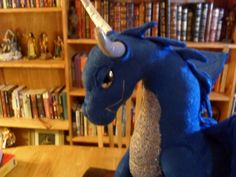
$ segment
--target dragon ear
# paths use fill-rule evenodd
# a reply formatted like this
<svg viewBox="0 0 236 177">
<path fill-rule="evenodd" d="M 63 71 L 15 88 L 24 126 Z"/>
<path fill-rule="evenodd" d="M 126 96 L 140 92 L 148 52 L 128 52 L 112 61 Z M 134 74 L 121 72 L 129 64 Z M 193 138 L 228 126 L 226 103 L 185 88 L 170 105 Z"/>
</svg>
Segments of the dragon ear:
<svg viewBox="0 0 236 177">
<path fill-rule="evenodd" d="M 122 32 L 121 34 L 132 36 L 140 38 L 144 38 L 144 35 L 147 30 L 156 26 L 158 25 L 154 22 L 149 22 L 147 23 L 146 23 L 140 27 L 134 28 L 129 29 Z"/>
</svg>

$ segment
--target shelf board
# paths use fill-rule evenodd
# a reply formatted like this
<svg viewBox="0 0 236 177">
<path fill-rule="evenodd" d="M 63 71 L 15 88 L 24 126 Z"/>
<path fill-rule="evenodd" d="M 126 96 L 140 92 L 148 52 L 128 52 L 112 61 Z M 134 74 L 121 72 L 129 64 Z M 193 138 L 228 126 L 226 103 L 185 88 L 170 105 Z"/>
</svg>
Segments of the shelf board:
<svg viewBox="0 0 236 177">
<path fill-rule="evenodd" d="M 229 101 L 230 99 L 229 97 L 222 93 L 212 92 L 211 92 L 210 96 L 210 100 L 213 101 Z M 70 96 L 83 96 L 81 97 L 85 96 L 85 90 L 82 88 L 72 88 L 72 90 L 70 92 Z M 132 96 L 132 98 L 135 98 L 136 96 L 136 90 L 134 90 Z"/>
<path fill-rule="evenodd" d="M 96 40 L 94 39 L 67 39 L 67 44 L 82 44 L 93 45 L 97 44 Z"/>
<path fill-rule="evenodd" d="M 20 60 L 2 61 L 0 61 L 0 68 L 59 68 L 57 69 L 63 68 L 61 69 L 65 68 L 65 65 L 64 60 L 60 59 L 54 59 L 56 60 L 50 59 L 51 60 L 34 59 L 30 60 L 26 59 L 20 59 Z"/>
<path fill-rule="evenodd" d="M 62 12 L 62 8 L 60 7 L 46 7 L 48 8 L 44 7 L 46 8 L 14 8 L 0 9 L 0 14 L 3 13 L 49 13 Z"/>
<path fill-rule="evenodd" d="M 219 42 L 187 42 L 187 47 L 201 49 L 207 48 L 212 49 L 222 49 L 226 47 L 230 48 L 231 49 L 236 49 L 236 44 L 227 43 Z M 67 42 L 69 44 L 88 44 L 93 45 L 97 44 L 96 40 L 94 39 L 68 39 Z"/>
<path fill-rule="evenodd" d="M 224 94 L 215 92 L 211 92 L 210 96 L 210 100 L 213 101 L 228 101 L 231 99 L 229 97 Z"/>
<path fill-rule="evenodd" d="M 20 118 L 16 118 L 12 117 L 14 118 L 0 118 L 0 127 L 8 127 L 19 128 L 36 129 L 42 129 L 59 130 L 68 130 L 69 128 L 69 124 L 67 120 L 55 120 L 47 118 L 40 118 L 42 119 L 37 118 L 33 119 Z"/>
<path fill-rule="evenodd" d="M 85 96 L 85 89 L 81 88 L 72 88 L 70 92 L 70 96 Z"/>
<path fill-rule="evenodd" d="M 98 143 L 98 136 L 76 136 L 72 138 L 72 142 L 83 143 Z M 108 144 L 109 142 L 109 137 L 107 136 L 103 136 L 103 143 Z M 127 137 L 122 137 L 122 144 L 125 144 L 123 145 L 127 144 Z M 117 144 L 118 140 L 117 136 L 112 137 L 114 138 L 114 143 Z"/>
<path fill-rule="evenodd" d="M 207 49 L 205 48 L 214 49 L 225 49 L 223 48 L 228 47 L 230 49 L 236 49 L 236 44 L 227 43 L 217 42 L 187 42 L 187 47 L 199 49 Z"/>
</svg>

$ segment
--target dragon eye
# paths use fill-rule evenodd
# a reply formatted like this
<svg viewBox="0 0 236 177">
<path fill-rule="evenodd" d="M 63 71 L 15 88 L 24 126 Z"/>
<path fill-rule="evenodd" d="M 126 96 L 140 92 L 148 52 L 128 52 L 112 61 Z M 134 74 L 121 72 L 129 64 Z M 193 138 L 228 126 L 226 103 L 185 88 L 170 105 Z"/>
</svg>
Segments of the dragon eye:
<svg viewBox="0 0 236 177">
<path fill-rule="evenodd" d="M 101 86 L 101 87 L 105 89 L 109 88 L 112 84 L 114 77 L 113 72 L 110 70 L 106 75 Z"/>
</svg>

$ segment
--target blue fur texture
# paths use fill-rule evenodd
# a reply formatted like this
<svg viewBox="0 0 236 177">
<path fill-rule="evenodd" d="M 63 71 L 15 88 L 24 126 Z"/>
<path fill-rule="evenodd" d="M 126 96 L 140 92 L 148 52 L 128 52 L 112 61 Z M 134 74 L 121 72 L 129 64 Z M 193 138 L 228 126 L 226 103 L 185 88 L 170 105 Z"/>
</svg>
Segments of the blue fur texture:
<svg viewBox="0 0 236 177">
<path fill-rule="evenodd" d="M 123 103 L 129 98 L 136 84 L 139 80 L 143 80 L 145 88 L 155 94 L 160 102 L 161 110 L 160 126 L 161 134 L 161 154 L 159 160 L 164 177 L 236 177 L 236 118 L 232 117 L 221 123 L 217 123 L 212 117 L 209 96 L 212 86 L 222 69 L 227 58 L 227 54 L 219 52 L 209 52 L 186 48 L 184 43 L 159 37 L 153 38 L 145 38 L 144 34 L 146 30 L 155 25 L 154 23 L 148 23 L 139 28 L 130 29 L 121 33 L 110 32 L 109 37 L 112 40 L 117 40 L 123 42 L 126 47 L 126 52 L 121 58 L 110 58 L 104 55 L 97 46 L 92 49 L 89 55 L 87 63 L 84 70 L 83 79 L 86 91 L 86 95 L 83 107 L 84 114 L 94 123 L 102 125 L 110 123 L 114 118 L 119 107 Z M 131 175 L 129 171 L 129 152 L 126 153 L 117 170 L 116 176 L 126 177 Z M 111 86 L 105 89 L 101 86 L 106 76 L 110 70 L 113 72 L 114 76 Z M 207 110 L 209 117 L 204 119 L 201 115 L 202 110 Z"/>
</svg>

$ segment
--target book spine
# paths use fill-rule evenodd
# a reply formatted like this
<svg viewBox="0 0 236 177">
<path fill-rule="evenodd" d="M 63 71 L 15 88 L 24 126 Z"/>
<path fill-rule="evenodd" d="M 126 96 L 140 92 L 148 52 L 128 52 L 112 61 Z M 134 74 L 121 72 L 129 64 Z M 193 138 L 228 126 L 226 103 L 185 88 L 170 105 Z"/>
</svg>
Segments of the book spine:
<svg viewBox="0 0 236 177">
<path fill-rule="evenodd" d="M 171 9 L 170 24 L 170 38 L 172 39 L 176 39 L 177 37 L 177 4 L 175 3 L 171 3 Z"/>
<path fill-rule="evenodd" d="M 49 97 L 49 92 L 45 92 L 44 94 L 43 92 L 43 106 L 44 104 L 45 115 L 47 118 L 51 118 L 50 112 Z"/>
<path fill-rule="evenodd" d="M 199 40 L 200 42 L 204 42 L 205 40 L 205 36 L 206 26 L 208 11 L 208 5 L 207 3 L 203 5 L 201 18 L 200 27 L 199 36 Z"/>
<path fill-rule="evenodd" d="M 165 22 L 166 20 L 165 25 L 165 29 L 166 27 L 165 32 L 165 37 L 170 38 L 170 0 L 165 0 Z"/>
<path fill-rule="evenodd" d="M 139 4 L 139 26 L 143 25 L 145 21 L 145 6 L 144 2 L 143 2 Z"/>
<path fill-rule="evenodd" d="M 218 21 L 216 33 L 216 41 L 220 41 L 222 28 L 223 20 L 222 22 L 224 15 L 224 9 L 220 9 Z"/>
<path fill-rule="evenodd" d="M 208 42 L 209 42 L 210 36 L 211 23 L 212 19 L 213 7 L 213 3 L 209 3 L 208 6 L 208 10 L 207 21 L 206 26 L 205 37 L 205 41 Z"/>
<path fill-rule="evenodd" d="M 38 118 L 39 116 L 38 115 L 37 102 L 36 95 L 34 94 L 30 94 L 31 109 L 33 119 L 34 118 Z"/>
<path fill-rule="evenodd" d="M 201 3 L 197 3 L 195 9 L 195 16 L 194 21 L 193 36 L 193 41 L 195 42 L 199 42 L 199 33 L 200 29 L 201 13 L 202 5 Z"/>
<path fill-rule="evenodd" d="M 210 32 L 210 36 L 209 41 L 211 42 L 215 42 L 216 37 L 216 33 L 218 21 L 219 15 L 219 8 L 217 8 L 213 10 L 212 19 Z"/>
<path fill-rule="evenodd" d="M 147 22 L 151 22 L 152 10 L 152 3 L 150 2 L 146 2 L 145 5 L 145 20 L 146 24 Z M 147 36 L 151 36 L 151 29 L 148 29 L 145 34 Z"/>
<path fill-rule="evenodd" d="M 2 118 L 3 117 L 3 104 L 2 104 L 2 97 L 0 92 L 0 118 Z M 1 91 L 0 91 L 1 92 Z"/>
<path fill-rule="evenodd" d="M 4 92 L 6 91 L 1 91 L 1 98 L 3 113 L 3 117 L 7 117 L 6 103 L 5 99 L 5 95 Z"/>
<path fill-rule="evenodd" d="M 176 31 L 177 40 L 181 40 L 181 33 L 182 19 L 182 5 L 178 5 L 177 12 L 177 33 Z"/>
<path fill-rule="evenodd" d="M 193 13 L 192 9 L 189 8 L 188 10 L 187 25 L 187 41 L 192 41 L 192 36 L 193 22 Z"/>
<path fill-rule="evenodd" d="M 109 1 L 107 0 L 102 1 L 104 2 L 103 4 L 104 8 L 103 6 L 104 20 L 107 22 L 109 22 Z"/>
<path fill-rule="evenodd" d="M 39 118 L 45 118 L 46 116 L 44 107 L 43 98 L 42 94 L 38 94 L 36 95 L 36 99 L 38 114 Z"/>
<path fill-rule="evenodd" d="M 135 25 L 133 24 L 134 22 L 134 3 L 132 2 L 128 2 L 127 5 L 127 28 L 131 28 Z"/>
<path fill-rule="evenodd" d="M 181 39 L 182 41 L 186 41 L 187 35 L 187 21 L 188 9 L 187 8 L 183 8 L 182 13 L 182 17 L 181 32 Z"/>
<path fill-rule="evenodd" d="M 115 7 L 115 2 L 111 1 L 109 3 L 109 23 L 113 30 L 114 28 L 115 30 L 114 22 L 115 24 L 115 9 L 114 5 Z"/>
<path fill-rule="evenodd" d="M 154 1 L 153 4 L 152 13 L 153 11 L 152 16 L 152 20 L 158 24 L 159 16 L 159 3 L 156 1 Z M 158 26 L 157 26 L 153 28 L 152 29 L 152 36 L 157 36 L 158 34 Z"/>
<path fill-rule="evenodd" d="M 134 22 L 134 27 L 138 27 L 139 25 L 139 13 L 140 15 L 139 8 L 139 4 L 134 4 L 134 18 L 133 16 Z"/>
<path fill-rule="evenodd" d="M 85 38 L 89 39 L 90 37 L 91 39 L 90 32 L 90 18 L 87 12 L 85 12 Z"/>
<path fill-rule="evenodd" d="M 121 14 L 121 9 L 120 2 L 115 2 L 114 13 L 114 30 L 118 32 L 121 31 L 121 27 L 120 23 L 121 19 L 120 12 Z"/>
<path fill-rule="evenodd" d="M 122 31 L 126 30 L 127 26 L 127 20 L 126 16 L 127 12 L 126 3 L 125 2 L 121 2 L 120 11 L 120 17 L 121 31 Z"/>
</svg>

